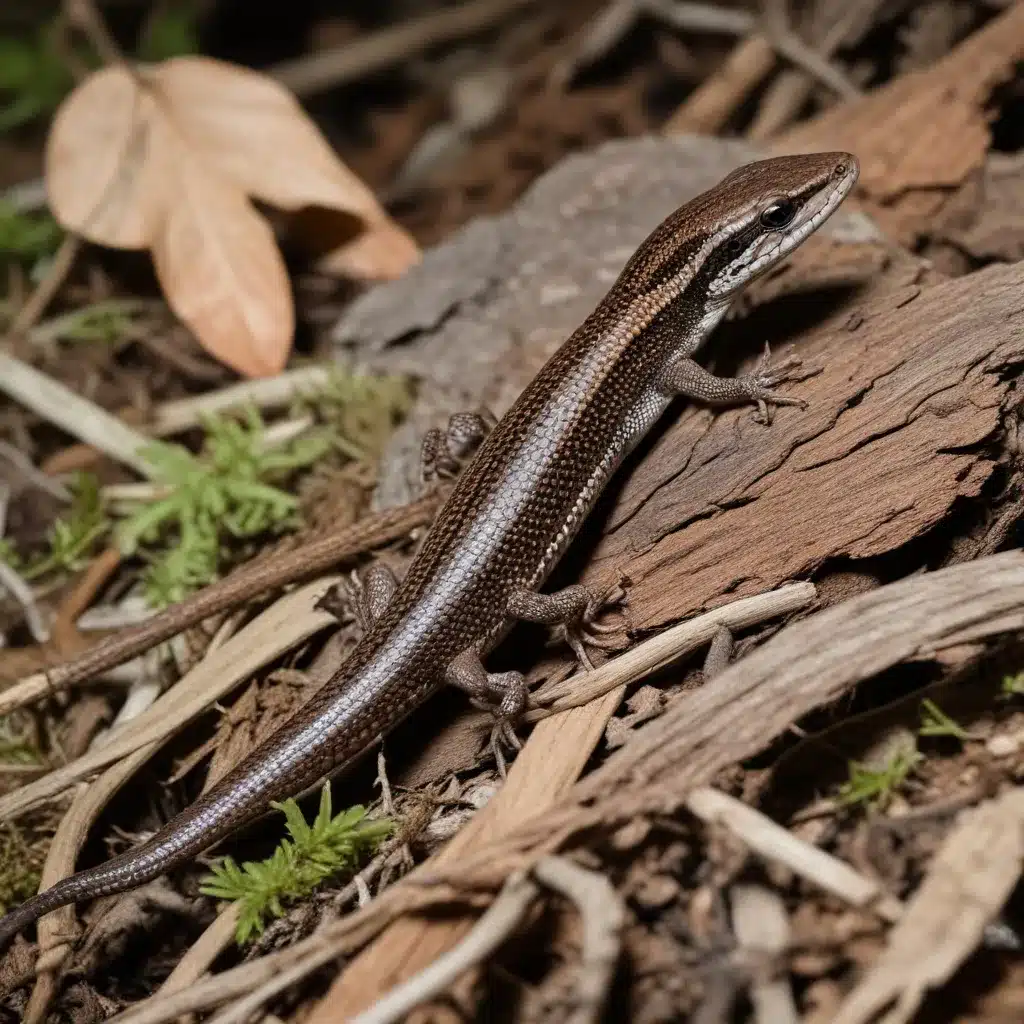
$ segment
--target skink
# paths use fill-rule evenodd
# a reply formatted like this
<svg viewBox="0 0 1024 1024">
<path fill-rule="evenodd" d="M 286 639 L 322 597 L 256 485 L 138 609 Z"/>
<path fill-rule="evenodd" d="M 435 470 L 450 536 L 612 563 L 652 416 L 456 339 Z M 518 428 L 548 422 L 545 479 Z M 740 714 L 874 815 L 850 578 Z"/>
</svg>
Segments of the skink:
<svg viewBox="0 0 1024 1024">
<path fill-rule="evenodd" d="M 460 449 L 478 443 L 399 586 L 383 572 L 370 573 L 363 591 L 366 629 L 353 652 L 332 678 L 275 733 L 210 790 L 136 848 L 59 882 L 0 918 L 0 947 L 39 916 L 66 904 L 132 889 L 183 863 L 265 811 L 270 802 L 296 794 L 359 755 L 447 682 L 492 705 L 500 722 L 512 722 L 527 700 L 523 676 L 516 672 L 488 673 L 481 661 L 518 620 L 562 625 L 582 660 L 602 600 L 578 583 L 550 595 L 539 590 L 619 464 L 678 395 L 713 404 L 755 402 L 766 421 L 768 405 L 803 405 L 775 391 L 792 363 L 771 369 L 764 360 L 750 376 L 718 379 L 691 359 L 741 289 L 797 247 L 833 213 L 856 181 L 859 165 L 851 154 L 835 152 L 770 159 L 743 166 L 665 219 L 636 251 L 603 301 L 548 362 L 499 422 L 489 430 L 474 416 L 454 417 L 447 438 L 432 432 L 425 445 L 426 460 L 439 473 Z"/>
</svg>

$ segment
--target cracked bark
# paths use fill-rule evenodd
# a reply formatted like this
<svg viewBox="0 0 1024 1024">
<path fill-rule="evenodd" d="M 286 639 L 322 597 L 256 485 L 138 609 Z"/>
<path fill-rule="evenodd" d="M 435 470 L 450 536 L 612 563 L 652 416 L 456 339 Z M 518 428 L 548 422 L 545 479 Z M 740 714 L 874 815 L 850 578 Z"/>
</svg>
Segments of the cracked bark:
<svg viewBox="0 0 1024 1024">
<path fill-rule="evenodd" d="M 791 350 L 803 359 L 802 380 L 786 387 L 811 401 L 809 410 L 780 408 L 768 429 L 754 421 L 749 408 L 715 412 L 680 402 L 622 470 L 555 579 L 600 582 L 621 569 L 631 576 L 630 621 L 636 629 L 654 629 L 730 597 L 759 592 L 787 579 L 816 576 L 819 583 L 839 561 L 883 580 L 908 569 L 882 566 L 878 559 L 929 533 L 938 533 L 959 501 L 975 502 L 986 486 L 995 494 L 1003 412 L 1014 387 L 1006 371 L 1021 360 L 1022 341 L 1012 324 L 1021 271 L 1007 266 L 948 282 L 921 261 L 883 241 L 863 213 L 854 213 L 807 242 L 788 262 L 749 290 L 737 315 L 716 334 L 700 358 L 720 374 L 739 373 L 753 365 L 766 338 L 779 358 Z M 485 401 L 500 415 L 544 360 L 598 301 L 635 245 L 666 212 L 757 152 L 713 139 L 682 139 L 613 143 L 551 171 L 508 215 L 468 229 L 436 249 L 406 278 L 375 290 L 354 306 L 335 334 L 358 359 L 393 370 L 419 366 L 421 405 L 386 463 L 381 495 L 404 500 L 421 432 L 449 413 Z M 958 557 L 946 536 L 926 554 L 931 565 Z M 958 527 L 977 534 L 980 524 L 963 522 Z M 978 538 L 966 547 L 979 553 L 986 543 Z"/>
<path fill-rule="evenodd" d="M 869 220 L 858 212 L 806 242 L 786 263 L 750 288 L 737 315 L 720 329 L 699 358 L 721 375 L 742 372 L 755 362 L 766 338 L 779 358 L 791 351 L 803 358 L 802 380 L 786 387 L 811 401 L 810 409 L 779 408 L 770 428 L 754 422 L 750 408 L 716 412 L 680 402 L 624 466 L 550 585 L 581 580 L 598 587 L 622 570 L 633 580 L 627 612 L 633 630 L 653 630 L 729 599 L 766 590 L 790 579 L 813 578 L 826 606 L 913 571 L 972 558 L 999 548 L 1018 517 L 1020 486 L 1015 455 L 1016 430 L 1004 430 L 1015 400 L 1014 370 L 1024 361 L 1024 337 L 1015 320 L 1024 304 L 1024 263 L 993 268 L 955 280 L 944 279 L 922 261 L 879 239 Z M 545 357 L 599 300 L 632 247 L 670 209 L 755 153 L 715 139 L 644 140 L 611 144 L 554 170 L 507 216 L 460 234 L 430 253 L 414 274 L 372 292 L 337 329 L 364 359 L 389 368 L 422 365 L 421 409 L 385 464 L 384 492 L 402 496 L 403 451 L 417 457 L 417 433 L 490 388 L 492 410 L 501 414 Z M 553 234 L 561 240 L 554 257 L 542 240 Z M 460 279 L 453 269 L 463 265 L 474 271 Z"/>
</svg>

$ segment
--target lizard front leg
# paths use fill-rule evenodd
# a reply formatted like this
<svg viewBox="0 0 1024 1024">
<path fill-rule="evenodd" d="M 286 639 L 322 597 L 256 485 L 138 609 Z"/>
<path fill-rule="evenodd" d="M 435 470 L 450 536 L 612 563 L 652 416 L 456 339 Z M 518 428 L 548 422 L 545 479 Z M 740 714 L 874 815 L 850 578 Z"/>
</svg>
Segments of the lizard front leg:
<svg viewBox="0 0 1024 1024">
<path fill-rule="evenodd" d="M 592 670 L 593 666 L 586 651 L 586 644 L 597 647 L 609 646 L 591 634 L 613 633 L 618 627 L 598 625 L 594 620 L 604 608 L 621 602 L 625 595 L 624 585 L 620 582 L 601 594 L 596 594 L 584 584 L 572 584 L 552 594 L 544 594 L 524 588 L 516 588 L 509 596 L 506 608 L 509 615 L 521 621 L 560 626 L 563 635 L 585 669 Z"/>
<path fill-rule="evenodd" d="M 713 405 L 753 402 L 758 406 L 758 419 L 764 423 L 770 422 L 768 405 L 788 405 L 806 408 L 808 403 L 802 399 L 781 395 L 773 389 L 788 378 L 791 371 L 800 365 L 800 360 L 793 356 L 774 367 L 770 366 L 770 349 L 766 343 L 764 354 L 752 373 L 734 378 L 719 378 L 690 358 L 679 359 L 664 369 L 658 383 L 664 394 L 693 398 Z"/>
</svg>

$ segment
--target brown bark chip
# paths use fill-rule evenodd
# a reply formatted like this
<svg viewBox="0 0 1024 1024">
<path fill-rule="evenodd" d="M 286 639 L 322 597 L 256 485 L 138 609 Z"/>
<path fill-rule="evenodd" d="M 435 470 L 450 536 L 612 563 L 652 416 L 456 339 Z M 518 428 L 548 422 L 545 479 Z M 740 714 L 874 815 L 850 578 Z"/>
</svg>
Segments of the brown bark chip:
<svg viewBox="0 0 1024 1024">
<path fill-rule="evenodd" d="M 1015 65 L 1024 58 L 1024 5 L 1014 4 L 927 69 L 901 76 L 857 101 L 842 104 L 778 137 L 774 145 L 778 154 L 836 148 L 852 150 L 861 159 L 862 167 L 857 195 L 888 233 L 904 244 L 925 231 L 971 174 L 982 169 L 991 139 L 986 105 L 994 88 L 1014 75 Z"/>
<path fill-rule="evenodd" d="M 635 627 L 656 628 L 715 600 L 728 589 L 738 596 L 768 589 L 787 579 L 804 577 L 835 556 L 866 558 L 894 550 L 937 525 L 957 498 L 976 497 L 996 464 L 981 443 L 997 434 L 1009 385 L 1004 372 L 1024 360 L 1024 327 L 1017 322 L 1024 307 L 1024 263 L 989 270 L 922 291 L 916 284 L 846 307 L 840 316 L 802 340 L 796 350 L 816 376 L 791 388 L 812 402 L 808 411 L 781 409 L 767 430 L 742 409 L 717 415 L 697 408 L 687 409 L 629 476 L 587 570 L 590 579 L 621 566 L 631 576 L 630 609 Z"/>
</svg>

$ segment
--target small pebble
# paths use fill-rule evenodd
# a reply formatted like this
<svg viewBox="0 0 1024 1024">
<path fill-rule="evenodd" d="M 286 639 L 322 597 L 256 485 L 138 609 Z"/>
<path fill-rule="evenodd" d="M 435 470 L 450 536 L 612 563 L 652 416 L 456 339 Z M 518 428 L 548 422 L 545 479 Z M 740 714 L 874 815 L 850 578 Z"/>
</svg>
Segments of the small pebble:
<svg viewBox="0 0 1024 1024">
<path fill-rule="evenodd" d="M 995 757 L 1005 757 L 1013 755 L 1019 751 L 1021 743 L 1021 736 L 1002 734 L 1004 735 L 997 735 L 988 740 L 986 744 L 986 748 L 991 755 Z"/>
</svg>

